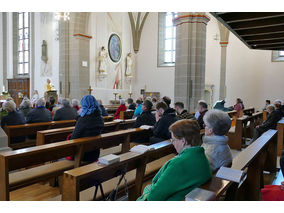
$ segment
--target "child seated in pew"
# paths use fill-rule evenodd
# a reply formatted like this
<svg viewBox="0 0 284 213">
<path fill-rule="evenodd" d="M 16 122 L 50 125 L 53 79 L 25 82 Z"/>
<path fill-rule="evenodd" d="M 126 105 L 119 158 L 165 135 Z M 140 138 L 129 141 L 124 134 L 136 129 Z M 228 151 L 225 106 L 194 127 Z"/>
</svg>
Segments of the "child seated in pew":
<svg viewBox="0 0 284 213">
<path fill-rule="evenodd" d="M 17 125 L 24 124 L 26 123 L 24 115 L 21 111 L 17 111 L 15 102 L 12 100 L 10 100 L 3 103 L 3 109 L 9 114 L 5 116 L 4 116 L 1 121 L 1 125 L 2 129 L 4 129 L 6 125 Z M 19 136 L 21 137 L 11 137 L 11 144 L 17 143 L 25 141 L 25 137 Z"/>
<path fill-rule="evenodd" d="M 205 134 L 202 139 L 203 141 L 202 147 L 205 149 L 205 153 L 209 161 L 212 172 L 216 172 L 221 166 L 230 167 L 232 163 L 232 156 L 231 151 L 228 145 L 228 137 L 224 135 L 226 135 L 231 127 L 231 120 L 228 114 L 219 110 L 210 110 L 205 114 L 204 118 L 205 130 Z"/>
<path fill-rule="evenodd" d="M 94 96 L 90 95 L 87 95 L 83 97 L 81 101 L 82 111 L 76 123 L 75 128 L 70 139 L 75 139 L 79 138 L 95 136 L 100 135 L 102 130 L 104 127 L 104 122 L 99 105 Z M 100 149 L 88 152 L 85 153 L 83 158 L 82 161 L 90 163 L 96 161 L 98 158 L 100 154 Z"/>
<path fill-rule="evenodd" d="M 200 129 L 197 121 L 191 120 L 180 120 L 171 125 L 169 129 L 170 129 L 172 139 L 171 140 L 178 154 L 178 155 L 167 162 L 159 171 L 153 179 L 151 185 L 147 185 L 145 188 L 142 196 L 138 198 L 138 201 L 180 201 L 184 200 L 186 194 L 205 183 L 210 179 L 212 175 L 208 160 L 205 155 L 204 148 L 200 147 L 201 142 L 200 137 Z"/>
</svg>

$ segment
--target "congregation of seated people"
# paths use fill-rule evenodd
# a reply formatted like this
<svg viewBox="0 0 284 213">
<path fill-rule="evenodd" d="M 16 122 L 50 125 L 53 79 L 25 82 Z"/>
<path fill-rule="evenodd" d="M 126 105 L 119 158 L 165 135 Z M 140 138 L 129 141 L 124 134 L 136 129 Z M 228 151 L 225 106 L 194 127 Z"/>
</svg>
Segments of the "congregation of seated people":
<svg viewBox="0 0 284 213">
<path fill-rule="evenodd" d="M 231 127 L 231 119 L 227 112 L 231 110 L 236 110 L 238 118 L 244 108 L 243 101 L 239 98 L 236 99 L 236 104 L 232 107 L 225 107 L 225 100 L 217 101 L 212 110 L 208 109 L 208 104 L 203 100 L 198 101 L 197 107 L 197 111 L 193 113 L 188 112 L 182 102 L 176 102 L 171 108 L 171 99 L 165 96 L 158 100 L 154 98 L 137 99 L 135 104 L 132 98 L 126 100 L 121 99 L 120 104 L 114 115 L 114 119 L 119 119 L 120 113 L 127 110 L 133 110 L 135 121 L 133 127 L 138 128 L 144 125 L 152 126 L 153 130 L 153 136 L 147 141 L 151 144 L 167 140 L 171 141 L 178 155 L 164 164 L 152 180 L 152 183 L 144 188 L 143 193 L 138 199 L 140 201 L 146 200 L 150 201 L 177 200 L 183 200 L 186 194 L 195 188 L 207 182 L 217 170 L 223 166 L 228 167 L 232 165 L 233 157 L 228 142 L 227 134 Z M 77 120 L 74 131 L 67 139 L 75 139 L 100 135 L 104 126 L 103 116 L 109 115 L 101 100 L 97 100 L 93 95 L 85 95 L 80 102 L 76 98 L 70 102 L 68 99 L 60 98 L 57 105 L 53 99 L 49 100 L 47 105 L 44 98 L 38 98 L 35 102 L 35 108 L 29 99 L 24 98 L 18 111 L 14 100 L 8 100 L 3 104 L 3 108 L 8 114 L 2 117 L 1 126 L 4 129 L 6 125 L 15 125 L 19 124 L 76 119 Z M 268 113 L 267 119 L 260 125 L 255 128 L 253 138 L 254 141 L 262 134 L 269 129 L 276 129 L 277 122 L 284 116 L 282 101 L 276 100 L 273 105 L 266 103 L 265 109 Z M 87 163 L 91 163 L 97 161 L 100 155 L 100 149 L 84 153 L 82 160 Z M 284 154 L 281 160 L 281 167 L 284 172 Z M 200 138 L 200 130 L 204 128 L 204 136 Z M 23 138 L 14 138 L 14 142 L 23 140 Z M 143 143 L 145 138 L 141 138 L 144 140 L 138 140 L 139 143 Z M 68 160 L 74 160 L 71 156 Z"/>
</svg>

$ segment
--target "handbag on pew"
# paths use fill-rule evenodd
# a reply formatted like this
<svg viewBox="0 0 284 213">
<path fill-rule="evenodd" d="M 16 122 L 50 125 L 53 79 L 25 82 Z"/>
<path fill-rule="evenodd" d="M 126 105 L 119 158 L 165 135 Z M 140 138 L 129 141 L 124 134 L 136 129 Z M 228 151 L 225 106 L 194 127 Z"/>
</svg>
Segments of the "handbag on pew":
<svg viewBox="0 0 284 213">
<path fill-rule="evenodd" d="M 106 199 L 103 189 L 102 184 L 103 183 L 96 183 L 95 186 L 95 190 L 94 194 L 93 201 L 96 201 L 97 191 L 98 193 L 98 188 L 100 188 L 101 194 L 104 201 L 128 201 L 128 192 L 127 181 L 125 177 L 126 172 L 122 172 L 121 176 L 116 186 L 108 196 Z M 124 185 L 125 195 L 118 199 L 117 198 L 118 189 L 120 184 L 123 179 L 124 181 Z"/>
</svg>

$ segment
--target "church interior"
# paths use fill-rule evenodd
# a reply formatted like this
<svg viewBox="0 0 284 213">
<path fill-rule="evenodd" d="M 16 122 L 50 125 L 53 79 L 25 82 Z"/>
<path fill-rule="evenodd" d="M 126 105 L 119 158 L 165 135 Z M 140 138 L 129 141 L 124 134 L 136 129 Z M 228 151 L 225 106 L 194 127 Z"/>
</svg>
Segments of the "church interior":
<svg viewBox="0 0 284 213">
<path fill-rule="evenodd" d="M 283 152 L 284 132 L 284 32 L 284 12 L 0 12 L 0 201 L 201 201 L 284 201 L 284 156 Z"/>
</svg>

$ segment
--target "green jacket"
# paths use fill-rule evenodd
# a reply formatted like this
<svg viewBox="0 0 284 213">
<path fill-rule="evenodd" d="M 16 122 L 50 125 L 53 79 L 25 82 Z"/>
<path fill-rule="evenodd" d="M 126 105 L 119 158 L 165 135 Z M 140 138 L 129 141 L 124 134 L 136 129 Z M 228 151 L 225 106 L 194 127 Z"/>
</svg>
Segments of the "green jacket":
<svg viewBox="0 0 284 213">
<path fill-rule="evenodd" d="M 204 149 L 198 146 L 185 149 L 175 157 L 170 160 L 163 166 L 152 180 L 152 184 L 145 187 L 144 191 L 142 196 L 137 199 L 140 201 L 146 200 L 151 201 L 181 201 L 185 199 L 185 195 L 195 188 L 196 188 L 205 183 L 210 179 L 212 175 L 208 160 L 205 155 Z"/>
</svg>

